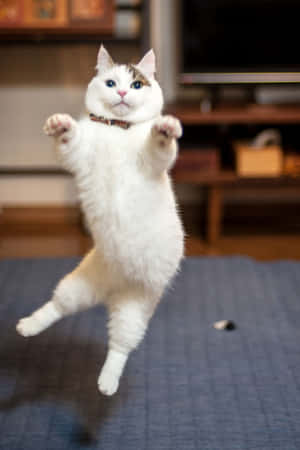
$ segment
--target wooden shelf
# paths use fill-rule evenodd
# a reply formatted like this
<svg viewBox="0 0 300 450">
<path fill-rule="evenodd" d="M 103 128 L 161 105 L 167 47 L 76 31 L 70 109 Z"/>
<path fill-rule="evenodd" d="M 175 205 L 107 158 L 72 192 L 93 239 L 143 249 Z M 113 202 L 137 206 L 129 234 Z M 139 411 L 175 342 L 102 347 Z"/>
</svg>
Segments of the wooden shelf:
<svg viewBox="0 0 300 450">
<path fill-rule="evenodd" d="M 213 173 L 205 173 L 187 170 L 175 171 L 172 177 L 177 183 L 187 183 L 196 184 L 204 186 L 224 186 L 231 187 L 229 186 L 248 187 L 291 187 L 300 186 L 300 177 L 295 177 L 284 175 L 273 177 L 261 177 L 257 178 L 253 177 L 240 177 L 232 170 L 223 170 Z"/>
<path fill-rule="evenodd" d="M 222 228 L 223 206 L 223 196 L 226 191 L 232 189 L 238 189 L 249 188 L 255 190 L 259 193 L 262 189 L 280 193 L 289 191 L 298 194 L 300 185 L 300 177 L 282 176 L 276 177 L 254 178 L 244 178 L 237 176 L 235 172 L 231 171 L 222 171 L 212 174 L 205 174 L 189 171 L 181 171 L 174 174 L 173 178 L 176 182 L 192 184 L 201 186 L 205 188 L 206 196 L 206 222 L 207 240 L 210 245 L 215 245 L 221 234 Z"/>
<path fill-rule="evenodd" d="M 21 166 L 17 167 L 7 166 L 0 166 L 0 176 L 71 176 L 70 172 L 67 171 L 59 167 L 53 167 L 47 166 L 43 167 L 39 166 Z"/>
<path fill-rule="evenodd" d="M 0 29 L 0 39 L 4 39 L 7 41 L 33 40 L 50 39 L 74 39 L 78 38 L 83 39 L 95 39 L 99 40 L 99 38 L 113 38 L 111 28 L 95 27 L 76 25 L 65 27 L 33 28 L 24 28 L 26 27 L 15 29 Z"/>
<path fill-rule="evenodd" d="M 9 40 L 18 40 L 20 37 L 37 40 L 61 36 L 61 38 L 76 37 L 102 36 L 113 35 L 115 26 L 115 14 L 116 8 L 113 0 L 102 0 L 101 4 L 89 5 L 88 4 L 72 2 L 68 0 L 60 0 L 55 3 L 38 4 L 33 0 L 27 0 L 23 2 L 16 2 L 11 6 L 3 5 L 2 11 L 0 30 L 0 37 Z"/>
<path fill-rule="evenodd" d="M 223 196 L 226 191 L 232 189 L 236 190 L 247 188 L 259 193 L 262 190 L 281 193 L 284 192 L 299 192 L 300 184 L 300 177 L 285 176 L 258 178 L 250 178 L 240 177 L 232 170 L 221 170 L 218 172 L 212 172 L 204 173 L 191 170 L 179 169 L 179 165 L 173 174 L 174 182 L 202 186 L 206 194 L 207 205 L 206 212 L 206 220 L 207 240 L 210 245 L 215 245 L 219 238 L 222 230 L 223 204 Z M 248 104 L 250 105 L 218 105 L 209 112 L 202 112 L 200 108 L 200 101 L 197 103 L 176 103 L 167 107 L 167 113 L 175 116 L 179 118 L 185 126 L 205 126 L 216 125 L 214 126 L 245 124 L 262 124 L 271 125 L 300 124 L 300 105 L 274 105 L 269 106 Z"/>
<path fill-rule="evenodd" d="M 210 173 L 204 173 L 195 171 L 187 170 L 177 170 L 171 175 L 175 182 L 182 183 L 188 183 L 202 185 L 204 186 L 221 184 L 228 183 L 233 183 L 237 178 L 234 172 L 229 170 L 227 171 L 223 170 L 218 172 Z"/>
<path fill-rule="evenodd" d="M 284 106 L 270 105 L 258 105 L 252 104 L 240 106 L 234 105 L 218 105 L 209 112 L 201 112 L 200 103 L 176 103 L 167 107 L 167 112 L 176 116 L 186 125 L 191 125 L 244 124 L 254 123 L 259 124 L 269 123 L 276 124 L 300 124 L 300 105 L 290 105 Z"/>
</svg>

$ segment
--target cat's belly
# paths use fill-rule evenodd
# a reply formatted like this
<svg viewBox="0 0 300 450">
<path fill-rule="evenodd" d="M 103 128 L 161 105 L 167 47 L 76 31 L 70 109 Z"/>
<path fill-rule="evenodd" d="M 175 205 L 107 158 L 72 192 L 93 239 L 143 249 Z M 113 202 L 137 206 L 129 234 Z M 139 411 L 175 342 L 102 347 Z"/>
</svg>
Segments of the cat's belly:
<svg viewBox="0 0 300 450">
<path fill-rule="evenodd" d="M 92 181 L 88 190 L 81 195 L 82 204 L 96 247 L 112 270 L 117 271 L 120 275 L 152 286 L 161 290 L 175 272 L 183 253 L 183 231 L 176 210 L 172 192 L 167 185 L 163 186 L 157 185 L 151 181 L 143 179 L 141 175 L 127 172 L 127 176 L 120 172 L 115 180 L 112 173 L 108 179 L 102 178 Z"/>
</svg>

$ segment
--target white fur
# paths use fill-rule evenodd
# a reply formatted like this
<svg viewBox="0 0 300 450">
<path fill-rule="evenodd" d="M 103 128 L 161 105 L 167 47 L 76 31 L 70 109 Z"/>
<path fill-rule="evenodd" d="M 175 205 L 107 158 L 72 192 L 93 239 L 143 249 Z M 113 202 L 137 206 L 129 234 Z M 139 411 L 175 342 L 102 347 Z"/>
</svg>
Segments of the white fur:
<svg viewBox="0 0 300 450">
<path fill-rule="evenodd" d="M 78 188 L 79 198 L 94 240 L 95 246 L 74 271 L 60 281 L 51 300 L 27 318 L 20 320 L 16 328 L 24 337 L 37 334 L 64 316 L 100 303 L 106 304 L 109 311 L 109 346 L 107 358 L 98 380 L 99 389 L 103 394 L 111 395 L 117 390 L 120 377 L 129 354 L 143 338 L 148 323 L 165 288 L 178 269 L 183 253 L 183 232 L 167 170 L 171 167 L 176 157 L 177 149 L 176 139 L 181 136 L 181 126 L 178 120 L 170 116 L 161 116 L 163 102 L 161 90 L 154 77 L 155 63 L 153 51 L 149 52 L 136 67 L 149 79 L 151 85 L 136 89 L 131 88 L 133 79 L 128 67 L 115 65 L 105 49 L 101 47 L 98 57 L 98 73 L 89 84 L 86 96 L 86 106 L 89 113 L 129 121 L 133 124 L 128 130 L 92 121 L 87 115 L 77 122 L 67 114 L 56 114 L 47 120 L 44 128 L 46 133 L 56 137 L 58 154 L 63 165 L 74 174 Z M 122 99 L 118 93 L 120 89 L 127 92 L 124 98 L 126 105 L 115 105 Z M 104 83 L 109 78 L 117 83 L 112 89 Z"/>
</svg>

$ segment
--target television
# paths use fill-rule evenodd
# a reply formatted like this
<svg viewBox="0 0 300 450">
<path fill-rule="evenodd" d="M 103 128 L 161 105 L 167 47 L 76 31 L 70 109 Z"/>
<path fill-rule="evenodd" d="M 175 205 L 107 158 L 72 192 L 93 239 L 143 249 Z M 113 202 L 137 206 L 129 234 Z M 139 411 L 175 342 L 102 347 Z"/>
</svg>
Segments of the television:
<svg viewBox="0 0 300 450">
<path fill-rule="evenodd" d="M 299 30 L 300 0 L 180 0 L 178 19 L 180 39 L 179 83 L 185 84 L 231 84 L 300 83 L 300 37 Z"/>
</svg>

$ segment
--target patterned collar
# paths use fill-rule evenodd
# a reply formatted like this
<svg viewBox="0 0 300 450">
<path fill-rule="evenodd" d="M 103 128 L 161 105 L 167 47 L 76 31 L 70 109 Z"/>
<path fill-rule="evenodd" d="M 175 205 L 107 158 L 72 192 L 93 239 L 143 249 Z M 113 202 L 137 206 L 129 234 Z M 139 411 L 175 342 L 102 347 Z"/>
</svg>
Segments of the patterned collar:
<svg viewBox="0 0 300 450">
<path fill-rule="evenodd" d="M 92 121 L 100 122 L 107 125 L 111 126 L 114 125 L 124 129 L 129 129 L 132 124 L 129 122 L 116 119 L 108 119 L 104 117 L 100 116 L 97 116 L 91 113 L 90 112 L 89 116 Z"/>
</svg>

